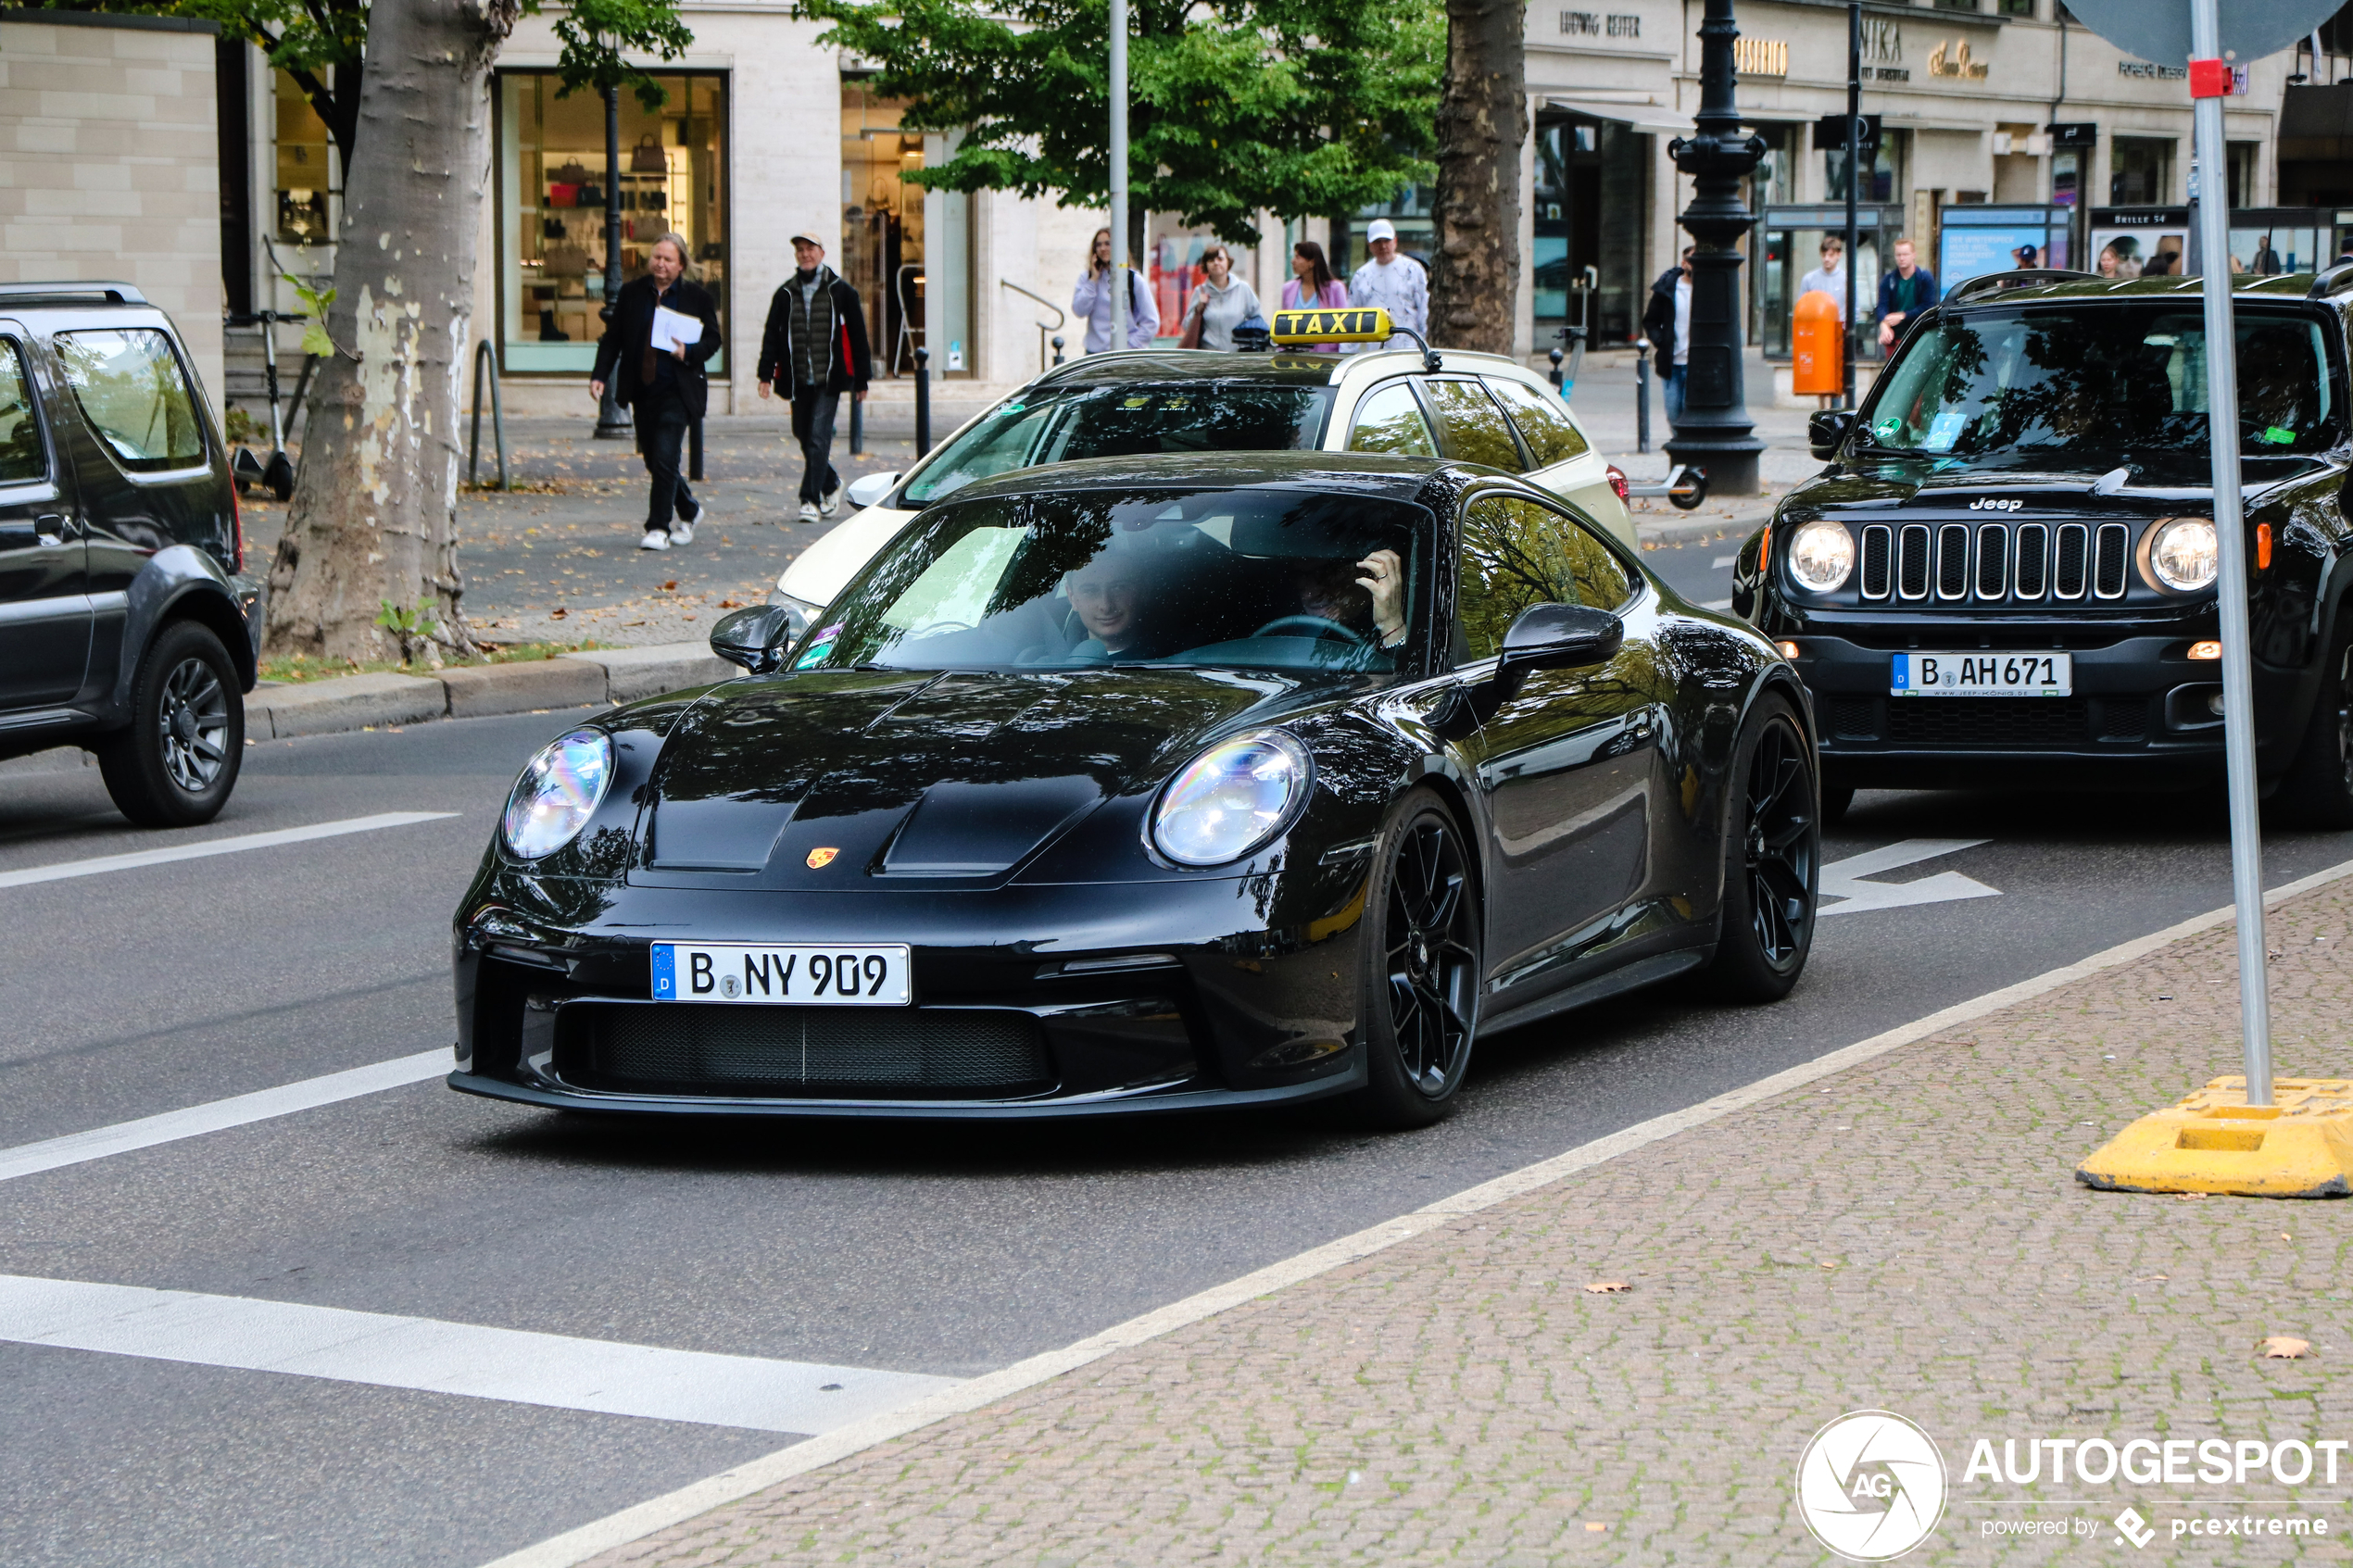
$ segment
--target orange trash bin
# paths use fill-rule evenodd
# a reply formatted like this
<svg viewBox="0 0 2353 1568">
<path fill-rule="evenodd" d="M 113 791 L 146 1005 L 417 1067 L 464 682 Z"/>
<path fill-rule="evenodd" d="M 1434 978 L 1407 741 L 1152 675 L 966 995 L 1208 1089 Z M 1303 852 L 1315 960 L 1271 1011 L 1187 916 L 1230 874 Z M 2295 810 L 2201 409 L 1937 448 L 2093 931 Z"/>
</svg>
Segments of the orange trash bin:
<svg viewBox="0 0 2353 1568">
<path fill-rule="evenodd" d="M 1843 391 L 1844 374 L 1843 334 L 1836 301 L 1827 293 L 1817 289 L 1801 295 L 1794 307 L 1793 332 L 1793 391 L 1798 395 L 1837 395 Z"/>
</svg>

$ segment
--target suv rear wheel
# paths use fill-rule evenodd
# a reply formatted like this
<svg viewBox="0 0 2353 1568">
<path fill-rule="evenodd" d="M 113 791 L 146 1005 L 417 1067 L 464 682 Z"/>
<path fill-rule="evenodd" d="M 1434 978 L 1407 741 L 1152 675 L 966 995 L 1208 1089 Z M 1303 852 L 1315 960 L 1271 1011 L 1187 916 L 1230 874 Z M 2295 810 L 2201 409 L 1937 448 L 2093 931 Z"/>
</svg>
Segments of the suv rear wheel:
<svg viewBox="0 0 2353 1568">
<path fill-rule="evenodd" d="M 2284 823 L 2307 828 L 2342 830 L 2353 826 L 2353 627 L 2346 621 L 2353 613 L 2353 604 L 2339 608 L 2339 625 L 2330 644 L 2327 661 L 2302 746 L 2272 800 L 2275 811 Z"/>
<path fill-rule="evenodd" d="M 118 808 L 131 822 L 143 826 L 190 826 L 212 820 L 229 799 L 241 764 L 245 725 L 238 677 L 226 648 L 210 630 L 193 621 L 168 623 L 143 656 L 134 685 L 131 725 L 95 746 L 107 789 Z"/>
</svg>

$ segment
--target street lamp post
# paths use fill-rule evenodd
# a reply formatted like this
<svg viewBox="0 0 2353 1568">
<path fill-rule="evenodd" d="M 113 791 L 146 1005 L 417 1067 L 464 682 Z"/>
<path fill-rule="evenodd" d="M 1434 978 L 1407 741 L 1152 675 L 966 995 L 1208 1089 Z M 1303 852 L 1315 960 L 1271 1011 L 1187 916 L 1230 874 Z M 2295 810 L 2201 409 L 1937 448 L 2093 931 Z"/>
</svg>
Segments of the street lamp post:
<svg viewBox="0 0 2353 1568">
<path fill-rule="evenodd" d="M 610 324 L 613 318 L 623 282 L 619 195 L 619 134 L 617 89 L 610 86 L 600 91 L 604 105 L 607 167 L 605 181 L 605 228 L 606 254 L 604 301 L 598 319 Z M 599 399 L 598 417 L 594 435 L 598 440 L 629 439 L 635 431 L 617 403 L 615 390 L 618 366 L 613 375 L 609 375 Z"/>
<path fill-rule="evenodd" d="M 1678 168 L 1694 179 L 1694 197 L 1680 221 L 1694 239 L 1690 330 L 1682 412 L 1666 449 L 1675 462 L 1706 469 L 1710 490 L 1719 494 L 1754 495 L 1759 488 L 1758 458 L 1766 444 L 1753 435 L 1753 422 L 1744 406 L 1738 245 L 1752 228 L 1753 218 L 1741 200 L 1740 182 L 1760 162 L 1766 148 L 1760 137 L 1743 135 L 1735 102 L 1733 44 L 1738 35 L 1731 0 L 1707 0 L 1700 31 L 1702 98 L 1693 138 L 1677 138 L 1668 147 Z"/>
<path fill-rule="evenodd" d="M 1128 165 L 1127 39 L 1128 11 L 1126 0 L 1109 0 L 1108 94 L 1110 102 L 1108 207 L 1112 235 L 1113 267 L 1109 282 L 1114 287 L 1110 351 L 1116 353 L 1127 348 L 1130 286 L 1127 232 Z"/>
</svg>

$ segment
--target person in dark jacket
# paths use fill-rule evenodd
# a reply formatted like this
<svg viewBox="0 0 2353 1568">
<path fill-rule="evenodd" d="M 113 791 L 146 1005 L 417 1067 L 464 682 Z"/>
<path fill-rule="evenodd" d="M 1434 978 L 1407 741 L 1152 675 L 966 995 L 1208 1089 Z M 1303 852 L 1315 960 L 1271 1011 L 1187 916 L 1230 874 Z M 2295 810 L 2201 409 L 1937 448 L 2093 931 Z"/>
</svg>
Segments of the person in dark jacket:
<svg viewBox="0 0 2353 1568">
<path fill-rule="evenodd" d="M 770 397 L 773 383 L 790 398 L 793 432 L 805 459 L 799 516 L 805 522 L 834 515 L 839 506 L 841 481 L 830 463 L 830 450 L 843 391 L 863 402 L 873 370 L 864 318 L 857 291 L 825 264 L 824 245 L 805 232 L 793 238 L 798 271 L 774 293 L 766 323 L 758 374 L 761 397 Z"/>
<path fill-rule="evenodd" d="M 1668 422 L 1677 423 L 1683 409 L 1684 379 L 1689 356 L 1692 245 L 1684 247 L 1678 267 L 1662 273 L 1655 282 L 1642 318 L 1642 327 L 1656 354 L 1655 365 Z"/>
<path fill-rule="evenodd" d="M 640 548 L 658 550 L 692 543 L 695 526 L 706 513 L 680 473 L 680 451 L 688 427 L 704 417 L 708 403 L 707 362 L 721 347 L 718 318 L 712 295 L 689 275 L 687 244 L 674 232 L 657 240 L 648 256 L 648 273 L 623 286 L 610 320 L 599 342 L 590 385 L 599 400 L 610 380 L 617 404 L 633 411 L 639 449 L 650 479 L 648 512 Z M 701 329 L 695 342 L 658 350 L 652 343 L 658 306 L 695 319 Z"/>
</svg>

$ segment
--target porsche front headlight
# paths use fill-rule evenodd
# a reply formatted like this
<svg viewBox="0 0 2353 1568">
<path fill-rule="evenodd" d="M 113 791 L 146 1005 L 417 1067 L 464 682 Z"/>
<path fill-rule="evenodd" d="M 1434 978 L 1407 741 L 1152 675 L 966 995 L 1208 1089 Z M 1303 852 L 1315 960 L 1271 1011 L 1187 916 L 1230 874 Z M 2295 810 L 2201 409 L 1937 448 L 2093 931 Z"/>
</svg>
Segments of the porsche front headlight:
<svg viewBox="0 0 2353 1568">
<path fill-rule="evenodd" d="M 1151 819 L 1151 842 L 1166 859 L 1183 866 L 1202 867 L 1228 863 L 1249 855 L 1285 829 L 1306 797 L 1312 775 L 1312 763 L 1302 744 L 1283 731 L 1265 729 L 1220 742 L 1193 759 L 1164 788 Z"/>
<path fill-rule="evenodd" d="M 2219 574 L 2219 542 L 2215 525 L 2209 518 L 2178 517 L 2161 520 L 2149 540 L 2148 560 L 2150 571 L 2160 587 L 2176 592 L 2194 592 L 2212 585 Z"/>
<path fill-rule="evenodd" d="M 1796 529 L 1789 548 L 1788 562 L 1793 576 L 1800 586 L 1815 592 L 1828 592 L 1843 584 L 1853 571 L 1856 556 L 1854 538 L 1843 524 L 1826 520 L 1816 520 Z"/>
<path fill-rule="evenodd" d="M 612 773 L 612 747 L 610 736 L 599 731 L 585 729 L 569 733 L 543 747 L 527 765 L 510 795 L 500 826 L 506 847 L 520 858 L 537 860 L 573 840 L 600 803 Z"/>
</svg>

